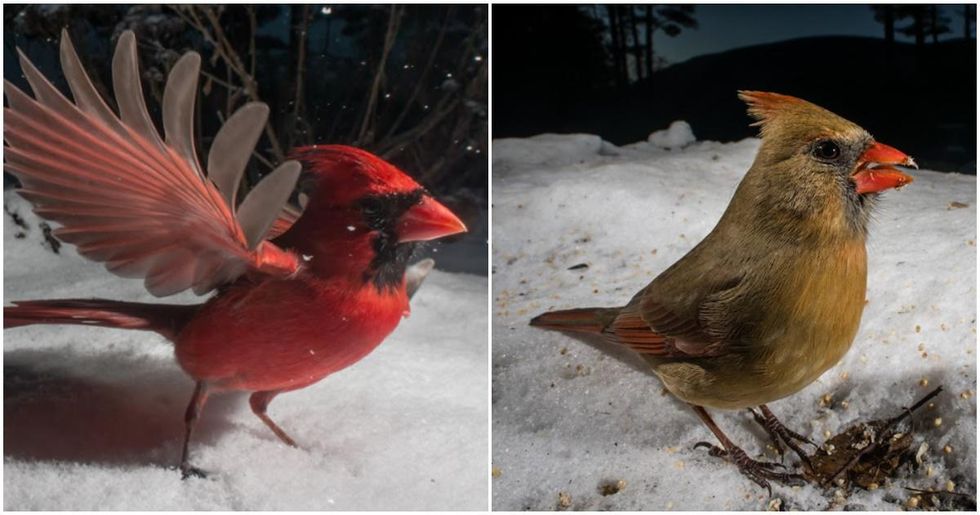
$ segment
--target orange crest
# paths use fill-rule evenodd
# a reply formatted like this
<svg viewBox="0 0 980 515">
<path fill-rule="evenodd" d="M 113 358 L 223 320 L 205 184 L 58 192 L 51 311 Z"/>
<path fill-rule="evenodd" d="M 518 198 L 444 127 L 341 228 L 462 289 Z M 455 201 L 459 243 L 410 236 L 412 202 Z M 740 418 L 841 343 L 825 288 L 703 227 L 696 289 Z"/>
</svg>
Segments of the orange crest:
<svg viewBox="0 0 980 515">
<path fill-rule="evenodd" d="M 796 110 L 802 107 L 817 107 L 812 104 L 796 97 L 769 92 L 739 90 L 738 94 L 739 98 L 745 102 L 749 106 L 748 113 L 758 121 L 751 125 L 763 125 L 779 114 L 788 111 Z"/>
</svg>

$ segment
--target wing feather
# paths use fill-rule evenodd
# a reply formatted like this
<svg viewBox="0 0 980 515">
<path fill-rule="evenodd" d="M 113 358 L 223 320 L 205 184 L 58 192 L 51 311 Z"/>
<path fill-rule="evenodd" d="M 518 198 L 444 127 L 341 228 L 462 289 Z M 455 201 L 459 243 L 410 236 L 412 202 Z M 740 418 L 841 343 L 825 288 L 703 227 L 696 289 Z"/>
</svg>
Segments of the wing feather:
<svg viewBox="0 0 980 515">
<path fill-rule="evenodd" d="M 120 112 L 120 117 L 123 124 L 133 130 L 157 149 L 163 150 L 165 147 L 149 115 L 143 96 L 139 70 L 135 34 L 131 31 L 124 31 L 118 40 L 112 63 L 112 75 L 113 89 Z M 62 37 L 67 39 L 67 33 L 63 33 Z"/>
<path fill-rule="evenodd" d="M 188 52 L 183 55 L 172 68 L 168 77 L 163 97 L 163 120 L 166 139 L 166 144 L 176 150 L 200 177 L 204 179 L 204 174 L 198 161 L 193 139 L 194 109 L 197 92 L 197 83 L 200 67 L 200 55 L 195 52 Z"/>
<path fill-rule="evenodd" d="M 110 127 L 119 134 L 125 134 L 125 128 L 96 90 L 87 74 L 67 33 L 67 29 L 63 29 L 60 45 L 60 57 L 64 73 L 75 101 L 79 108 L 83 111 L 98 118 L 101 122 Z"/>
<path fill-rule="evenodd" d="M 202 294 L 249 271 L 261 274 L 288 275 L 298 270 L 300 259 L 270 243 L 261 244 L 296 183 L 300 164 L 288 161 L 255 187 L 242 204 L 241 217 L 237 219 L 231 203 L 235 194 L 225 195 L 203 174 L 194 145 L 193 120 L 200 56 L 188 52 L 173 68 L 164 93 L 164 143 L 147 112 L 140 85 L 134 34 L 128 31 L 121 36 L 113 59 L 113 83 L 121 116 L 116 116 L 97 92 L 64 31 L 60 49 L 62 64 L 75 102 L 68 100 L 18 51 L 24 73 L 35 95 L 33 99 L 5 80 L 4 88 L 9 107 L 5 108 L 5 169 L 21 180 L 20 194 L 34 205 L 37 215 L 61 224 L 54 236 L 77 246 L 80 255 L 104 263 L 109 271 L 125 277 L 142 277 L 150 293 L 161 297 L 189 289 Z M 209 153 L 209 169 L 217 170 L 226 193 L 235 190 L 269 111 L 263 104 L 249 104 L 221 139 L 222 153 Z"/>
<path fill-rule="evenodd" d="M 238 217 L 247 239 L 248 247 L 253 250 L 266 236 L 282 210 L 282 206 L 287 202 L 301 171 L 301 165 L 295 161 L 290 161 L 281 165 L 251 190 L 239 207 Z"/>
<path fill-rule="evenodd" d="M 252 151 L 257 143 L 268 118 L 269 110 L 265 104 L 253 102 L 245 105 L 235 112 L 224 124 L 215 137 L 208 155 L 208 175 L 221 192 L 228 205 L 235 206 L 238 186 Z"/>
</svg>

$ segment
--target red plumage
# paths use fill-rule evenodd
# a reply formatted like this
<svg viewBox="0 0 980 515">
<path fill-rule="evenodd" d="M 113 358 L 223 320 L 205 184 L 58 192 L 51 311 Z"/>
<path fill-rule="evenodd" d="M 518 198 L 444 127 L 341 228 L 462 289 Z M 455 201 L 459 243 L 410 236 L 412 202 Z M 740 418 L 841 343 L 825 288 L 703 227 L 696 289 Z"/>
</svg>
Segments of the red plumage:
<svg viewBox="0 0 980 515">
<path fill-rule="evenodd" d="M 205 173 L 194 152 L 192 112 L 200 57 L 191 52 L 174 65 L 163 99 L 165 141 L 159 137 L 145 109 L 136 65 L 135 38 L 129 31 L 121 36 L 113 64 L 113 82 L 121 115 L 112 112 L 90 84 L 66 35 L 62 39 L 62 62 L 75 102 L 68 101 L 21 54 L 21 64 L 36 96 L 32 98 L 6 83 L 5 168 L 21 180 L 20 194 L 34 204 L 37 215 L 63 225 L 54 234 L 117 275 L 142 278 L 151 294 L 164 296 L 190 289 L 200 294 L 216 289 L 217 293 L 200 305 L 145 304 L 105 300 L 49 300 L 18 302 L 4 309 L 4 328 L 35 324 L 76 324 L 156 331 L 174 342 L 178 363 L 198 384 L 187 411 L 187 430 L 181 464 L 183 474 L 200 473 L 188 465 L 187 446 L 196 420 L 210 392 L 226 390 L 250 391 L 252 409 L 287 445 L 295 442 L 264 413 L 270 400 L 279 393 L 305 387 L 364 358 L 388 336 L 409 309 L 405 271 L 414 243 L 465 231 L 463 223 L 404 172 L 367 151 L 340 145 L 304 147 L 258 184 L 241 203 L 235 203 L 239 180 L 269 111 L 261 104 L 247 104 L 230 118 L 214 140 Z M 285 204 L 303 170 L 303 211 Z"/>
</svg>

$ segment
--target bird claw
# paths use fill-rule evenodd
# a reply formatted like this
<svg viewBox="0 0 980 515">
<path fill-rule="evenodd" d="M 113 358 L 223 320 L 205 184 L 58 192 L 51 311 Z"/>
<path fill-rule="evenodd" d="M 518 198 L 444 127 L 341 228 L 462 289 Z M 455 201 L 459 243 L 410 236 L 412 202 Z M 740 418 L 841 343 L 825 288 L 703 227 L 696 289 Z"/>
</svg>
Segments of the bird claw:
<svg viewBox="0 0 980 515">
<path fill-rule="evenodd" d="M 192 477 L 204 479 L 208 477 L 207 473 L 200 469 L 199 468 L 187 465 L 180 466 L 181 476 L 182 481 Z"/>
<path fill-rule="evenodd" d="M 799 457 L 806 467 L 812 469 L 812 464 L 809 457 L 803 449 L 794 442 L 800 442 L 812 445 L 815 449 L 819 449 L 819 446 L 806 437 L 791 430 L 781 423 L 767 407 L 761 406 L 762 414 L 757 413 L 753 408 L 749 410 L 752 414 L 756 422 L 766 431 L 777 451 L 781 456 L 785 453 L 781 442 L 791 449 Z"/>
<path fill-rule="evenodd" d="M 722 458 L 726 458 L 727 452 L 722 448 L 718 446 L 705 441 L 700 441 L 694 444 L 693 449 L 697 449 L 703 447 L 708 449 L 708 454 L 713 457 Z"/>
<path fill-rule="evenodd" d="M 736 465 L 742 474 L 760 486 L 766 489 L 771 498 L 772 492 L 768 479 L 792 485 L 800 485 L 805 484 L 805 479 L 802 475 L 774 471 L 778 468 L 785 470 L 786 466 L 780 463 L 756 461 L 752 459 L 740 448 L 733 446 L 727 450 L 704 441 L 695 443 L 694 448 L 706 447 L 710 456 L 726 459 Z"/>
</svg>

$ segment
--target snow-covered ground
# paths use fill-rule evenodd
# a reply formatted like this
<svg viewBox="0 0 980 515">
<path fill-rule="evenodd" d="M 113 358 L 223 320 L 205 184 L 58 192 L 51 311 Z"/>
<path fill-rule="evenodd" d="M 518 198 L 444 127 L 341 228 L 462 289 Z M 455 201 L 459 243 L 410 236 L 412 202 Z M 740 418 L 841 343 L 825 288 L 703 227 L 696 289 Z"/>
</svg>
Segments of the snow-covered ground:
<svg viewBox="0 0 980 515">
<path fill-rule="evenodd" d="M 689 141 L 680 125 L 645 142 L 618 148 L 592 135 L 546 135 L 525 139 L 496 140 L 493 145 L 492 508 L 499 510 L 599 509 L 666 510 L 766 509 L 771 503 L 764 490 L 738 474 L 736 468 L 691 447 L 697 441 L 714 439 L 689 408 L 666 393 L 639 357 L 608 344 L 528 327 L 530 318 L 544 311 L 571 307 L 620 305 L 695 245 L 714 226 L 759 146 L 755 138 L 728 144 Z M 917 415 L 916 449 L 924 436 L 929 445 L 923 466 L 910 476 L 873 491 L 857 490 L 835 507 L 896 510 L 911 494 L 902 487 L 943 490 L 951 480 L 955 491 L 976 495 L 976 177 L 919 170 L 911 186 L 884 194 L 870 236 L 868 302 L 854 347 L 839 364 L 799 394 L 769 405 L 783 422 L 820 442 L 858 420 L 892 417 L 939 384 L 946 392 Z M 715 421 L 749 453 L 758 456 L 767 441 L 746 412 L 714 411 Z M 798 488 L 773 483 L 773 493 L 784 509 L 823 509 L 831 505 L 834 496 L 810 485 Z M 623 480 L 626 487 L 617 493 L 601 492 L 601 486 Z"/>
<path fill-rule="evenodd" d="M 156 334 L 75 326 L 35 326 L 4 331 L 4 509 L 9 510 L 288 510 L 426 509 L 485 510 L 487 505 L 487 362 L 486 277 L 433 271 L 413 300 L 413 313 L 378 350 L 359 363 L 308 388 L 275 398 L 269 414 L 297 440 L 302 449 L 287 448 L 249 411 L 245 394 L 224 394 L 210 399 L 192 443 L 192 463 L 210 473 L 209 478 L 181 481 L 179 473 L 168 468 L 177 462 L 182 438 L 183 414 L 194 383 L 177 367 L 170 344 Z M 89 297 L 152 301 L 138 280 L 118 279 L 65 246 L 57 256 L 43 246 L 38 221 L 19 197 L 6 191 L 4 205 L 25 219 L 30 229 L 26 232 L 4 214 L 4 300 Z M 200 301 L 189 293 L 171 300 L 178 302 Z"/>
</svg>

